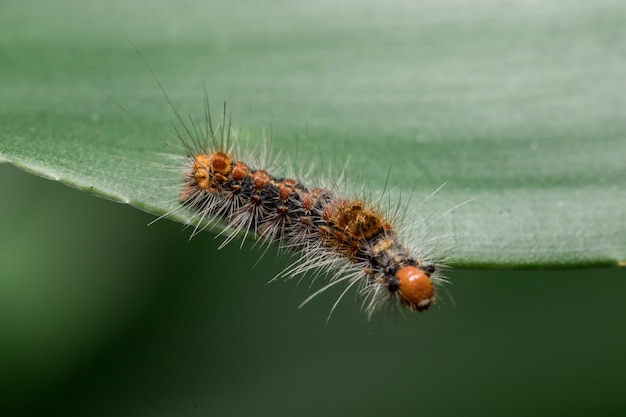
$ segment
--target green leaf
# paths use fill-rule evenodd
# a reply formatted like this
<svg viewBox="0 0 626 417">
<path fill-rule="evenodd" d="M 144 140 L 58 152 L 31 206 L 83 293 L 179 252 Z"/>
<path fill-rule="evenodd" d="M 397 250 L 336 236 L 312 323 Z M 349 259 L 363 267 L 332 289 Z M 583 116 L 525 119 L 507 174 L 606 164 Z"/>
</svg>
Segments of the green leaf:
<svg viewBox="0 0 626 417">
<path fill-rule="evenodd" d="M 625 262 L 624 95 L 626 45 L 624 1 L 318 1 L 81 1 L 3 0 L 0 4 L 0 158 L 29 171 L 159 215 L 178 206 L 179 174 L 166 154 L 177 153 L 171 122 L 175 120 L 151 75 L 125 38 L 138 45 L 181 112 L 202 117 L 205 85 L 217 117 L 222 101 L 227 99 L 234 123 L 252 147 L 271 131 L 273 149 L 306 170 L 313 161 L 314 177 L 323 178 L 329 166 L 339 171 L 350 156 L 348 191 L 358 193 L 362 182 L 374 196 L 383 191 L 389 169 L 390 198 L 414 196 L 406 223 L 427 218 L 429 227 L 416 230 L 434 236 L 453 235 L 441 245 L 456 265 L 477 267 L 602 266 Z M 0 393 L 0 415 L 378 415 L 404 415 L 418 409 L 422 415 L 563 415 L 617 415 L 624 410 L 625 340 L 624 268 L 535 271 L 450 271 L 455 306 L 442 290 L 439 304 L 425 314 L 397 317 L 380 314 L 373 323 L 357 310 L 360 301 L 346 296 L 326 328 L 323 321 L 342 289 L 333 289 L 301 310 L 295 309 L 311 292 L 307 282 L 266 282 L 288 263 L 268 255 L 251 271 L 260 254 L 231 245 L 217 252 L 221 240 L 206 232 L 191 240 L 179 224 L 164 221 L 145 227 L 154 217 L 21 172 L 0 163 Z M 445 182 L 444 188 L 423 204 L 419 203 Z M 472 198 L 471 202 L 440 218 L 448 210 Z M 173 148 L 153 136 L 148 129 L 158 132 Z"/>
<path fill-rule="evenodd" d="M 316 158 L 314 178 L 322 178 L 330 165 L 336 176 L 350 157 L 348 192 L 358 193 L 362 182 L 375 200 L 386 187 L 391 201 L 413 195 L 406 222 L 428 225 L 417 229 L 429 238 L 448 236 L 441 245 L 454 265 L 469 267 L 554 267 L 623 265 L 626 258 L 626 136 L 626 81 L 625 4 L 618 2 L 520 2 L 501 7 L 498 2 L 329 2 L 310 6 L 297 2 L 255 2 L 239 7 L 227 2 L 135 2 L 131 5 L 103 2 L 4 2 L 0 16 L 0 86 L 0 159 L 38 175 L 162 216 L 177 206 L 179 175 L 166 155 L 177 151 L 171 123 L 175 119 L 147 68 L 123 36 L 138 46 L 182 114 L 202 115 L 203 86 L 216 109 L 226 99 L 234 122 L 251 148 L 262 141 L 262 130 L 271 131 L 273 149 L 303 170 Z M 188 222 L 189 213 L 177 212 L 171 218 Z M 423 204 L 419 204 L 443 183 L 447 185 Z M 165 145 L 147 129 L 156 132 L 173 146 Z M 141 124 L 117 107 L 108 97 L 131 113 Z"/>
</svg>

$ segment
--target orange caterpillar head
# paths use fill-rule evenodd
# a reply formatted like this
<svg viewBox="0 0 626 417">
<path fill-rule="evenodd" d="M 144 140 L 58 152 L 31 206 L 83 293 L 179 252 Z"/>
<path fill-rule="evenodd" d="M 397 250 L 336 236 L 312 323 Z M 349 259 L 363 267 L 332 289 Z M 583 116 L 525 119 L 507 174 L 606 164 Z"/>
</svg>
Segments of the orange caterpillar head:
<svg viewBox="0 0 626 417">
<path fill-rule="evenodd" d="M 412 310 L 424 311 L 433 303 L 435 294 L 434 287 L 430 278 L 431 268 L 427 267 L 423 269 L 419 267 L 410 265 L 402 267 L 396 271 L 395 275 L 398 285 L 397 291 L 400 297 L 401 302 Z"/>
</svg>

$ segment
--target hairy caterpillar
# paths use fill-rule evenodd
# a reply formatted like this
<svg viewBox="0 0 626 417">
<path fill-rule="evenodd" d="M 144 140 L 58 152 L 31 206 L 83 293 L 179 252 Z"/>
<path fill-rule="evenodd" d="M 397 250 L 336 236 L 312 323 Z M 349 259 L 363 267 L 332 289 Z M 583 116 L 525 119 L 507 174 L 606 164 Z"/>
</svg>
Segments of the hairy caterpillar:
<svg viewBox="0 0 626 417">
<path fill-rule="evenodd" d="M 184 210 L 191 211 L 194 234 L 215 222 L 224 222 L 229 226 L 223 246 L 237 237 L 253 236 L 268 244 L 273 244 L 300 253 L 300 258 L 280 275 L 286 278 L 311 272 L 330 276 L 330 282 L 307 299 L 303 304 L 333 285 L 345 283 L 345 289 L 331 310 L 331 314 L 345 293 L 354 286 L 364 298 L 363 307 L 369 318 L 382 305 L 400 305 L 414 311 L 425 311 L 435 301 L 435 289 L 446 280 L 440 275 L 441 265 L 421 258 L 413 253 L 401 240 L 394 222 L 378 207 L 362 198 L 340 196 L 327 187 L 310 185 L 298 179 L 275 175 L 269 168 L 255 166 L 245 161 L 251 160 L 240 149 L 227 121 L 225 107 L 221 122 L 217 127 L 213 126 L 206 96 L 205 101 L 205 122 L 185 121 L 175 107 L 151 68 L 146 63 L 177 120 L 176 136 L 186 152 L 182 159 L 184 180 L 179 196 L 181 205 L 172 211 Z"/>
</svg>

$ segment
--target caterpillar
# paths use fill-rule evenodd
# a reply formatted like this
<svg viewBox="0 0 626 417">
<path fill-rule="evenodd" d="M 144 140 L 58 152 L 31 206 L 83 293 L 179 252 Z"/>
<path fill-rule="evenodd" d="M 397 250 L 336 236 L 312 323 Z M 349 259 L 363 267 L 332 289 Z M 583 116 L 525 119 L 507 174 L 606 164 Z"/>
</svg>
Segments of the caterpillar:
<svg viewBox="0 0 626 417">
<path fill-rule="evenodd" d="M 391 302 L 415 311 L 425 311 L 435 301 L 435 287 L 444 281 L 439 272 L 441 266 L 414 256 L 409 248 L 400 241 L 397 230 L 382 210 L 358 197 L 341 197 L 326 187 L 309 186 L 295 178 L 277 176 L 265 169 L 252 166 L 239 157 L 240 151 L 227 123 L 225 106 L 221 123 L 215 129 L 212 122 L 207 100 L 205 127 L 195 123 L 187 124 L 174 108 L 180 127 L 175 134 L 185 150 L 183 183 L 179 204 L 192 212 L 197 231 L 205 221 L 223 221 L 230 227 L 224 245 L 237 236 L 253 236 L 268 244 L 276 244 L 280 247 L 299 252 L 300 260 L 283 272 L 283 276 L 302 275 L 312 270 L 332 276 L 330 282 L 322 291 L 333 285 L 343 282 L 347 284 L 343 294 L 356 284 L 365 299 L 363 306 L 369 318 L 380 307 Z"/>
<path fill-rule="evenodd" d="M 314 278 L 320 275 L 330 276 L 329 283 L 306 299 L 301 305 L 332 286 L 345 282 L 345 288 L 331 309 L 330 315 L 344 295 L 356 285 L 363 298 L 363 308 L 370 319 L 376 310 L 385 305 L 402 306 L 414 311 L 424 312 L 435 300 L 436 289 L 447 280 L 440 274 L 444 266 L 436 262 L 422 259 L 401 241 L 397 228 L 384 210 L 362 198 L 341 196 L 328 187 L 306 185 L 302 180 L 277 175 L 266 168 L 253 166 L 240 149 L 227 118 L 225 103 L 221 121 L 214 129 L 207 97 L 205 92 L 205 123 L 199 123 L 192 118 L 187 121 L 181 116 L 153 71 L 139 50 L 134 48 L 151 72 L 177 121 L 175 133 L 186 154 L 178 157 L 182 164 L 183 176 L 178 206 L 161 218 L 181 209 L 190 210 L 195 233 L 216 222 L 224 222 L 228 227 L 223 233 L 228 234 L 221 248 L 237 237 L 254 237 L 266 244 L 299 253 L 298 260 L 281 273 L 279 277 L 301 276 L 313 271 Z"/>
</svg>

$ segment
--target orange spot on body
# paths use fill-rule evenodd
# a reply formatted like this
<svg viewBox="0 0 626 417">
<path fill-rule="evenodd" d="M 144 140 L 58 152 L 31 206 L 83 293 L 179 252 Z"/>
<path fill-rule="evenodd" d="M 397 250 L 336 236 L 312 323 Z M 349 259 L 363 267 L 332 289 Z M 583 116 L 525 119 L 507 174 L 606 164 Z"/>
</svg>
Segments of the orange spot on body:
<svg viewBox="0 0 626 417">
<path fill-rule="evenodd" d="M 333 213 L 331 221 L 336 227 L 345 232 L 354 240 L 370 239 L 380 233 L 384 224 L 380 213 L 370 208 L 366 207 L 362 201 L 348 201 L 344 200 L 338 202 L 336 213 Z"/>
<path fill-rule="evenodd" d="M 305 212 L 310 213 L 312 209 L 313 209 L 319 198 L 324 192 L 321 188 L 317 188 L 312 189 L 303 196 L 302 208 Z"/>
<path fill-rule="evenodd" d="M 256 190 L 261 190 L 269 183 L 271 179 L 268 173 L 264 170 L 259 170 L 253 173 L 253 180 L 254 186 Z"/>
<path fill-rule="evenodd" d="M 245 163 L 241 162 L 237 162 L 234 167 L 232 171 L 232 179 L 235 181 L 240 181 L 242 180 L 248 175 L 249 171 L 248 167 Z"/>
<path fill-rule="evenodd" d="M 231 170 L 231 166 L 232 160 L 228 155 L 222 152 L 216 152 L 211 155 L 211 162 L 210 166 L 212 172 L 221 174 L 225 176 L 229 176 Z"/>
<path fill-rule="evenodd" d="M 296 183 L 294 180 L 290 179 L 285 179 L 284 181 L 279 184 L 279 197 L 282 201 L 286 201 L 289 197 L 293 191 L 294 187 Z"/>
<path fill-rule="evenodd" d="M 193 172 L 193 176 L 199 188 L 206 191 L 210 188 L 210 175 L 209 168 L 211 160 L 209 156 L 205 154 L 201 154 L 194 157 Z"/>
<path fill-rule="evenodd" d="M 431 280 L 428 274 L 421 269 L 415 266 L 404 266 L 397 271 L 395 275 L 399 283 L 399 287 L 398 291 L 400 295 L 402 303 L 409 307 L 412 310 L 422 311 L 427 309 L 434 300 L 435 291 Z"/>
<path fill-rule="evenodd" d="M 304 195 L 302 203 L 302 208 L 306 213 L 310 213 L 315 203 L 315 201 L 309 193 L 308 193 Z"/>
<path fill-rule="evenodd" d="M 334 205 L 329 204 L 325 207 L 323 212 L 322 215 L 322 219 L 326 222 L 327 222 L 331 221 L 334 217 L 336 212 L 336 209 Z"/>
</svg>

